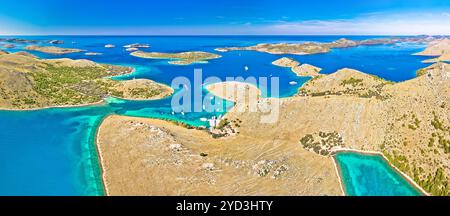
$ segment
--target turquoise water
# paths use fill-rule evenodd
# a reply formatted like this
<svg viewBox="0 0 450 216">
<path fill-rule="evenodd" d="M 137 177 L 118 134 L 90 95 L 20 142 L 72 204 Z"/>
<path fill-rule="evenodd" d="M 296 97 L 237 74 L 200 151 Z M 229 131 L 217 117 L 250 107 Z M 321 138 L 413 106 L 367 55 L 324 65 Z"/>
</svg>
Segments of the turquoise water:
<svg viewBox="0 0 450 216">
<path fill-rule="evenodd" d="M 336 154 L 335 158 L 338 163 L 340 173 L 344 188 L 346 194 L 352 196 L 417 196 L 422 195 L 420 191 L 409 183 L 403 176 L 394 170 L 382 156 L 378 155 L 371 155 L 352 152 L 341 152 Z"/>
<path fill-rule="evenodd" d="M 207 126 L 201 119 L 224 114 L 226 109 L 210 113 L 204 112 L 180 114 L 172 114 L 171 97 L 163 99 L 154 101 L 130 101 L 110 98 L 102 105 L 73 108 L 56 108 L 31 111 L 0 111 L 0 195 L 103 195 L 99 174 L 97 156 L 94 143 L 96 129 L 103 118 L 111 114 L 157 118 L 184 122 L 196 126 Z M 58 46 L 85 49 L 91 52 L 100 52 L 105 54 L 100 56 L 86 56 L 82 53 L 67 54 L 63 56 L 75 59 L 89 59 L 97 62 L 132 66 L 137 70 L 133 74 L 114 78 L 121 80 L 137 78 L 146 78 L 170 85 L 175 77 L 183 76 L 192 81 L 194 77 L 194 69 L 201 68 L 203 77 L 215 76 L 223 80 L 227 77 L 279 77 L 279 97 L 288 97 L 296 93 L 298 88 L 310 78 L 306 77 L 298 77 L 287 68 L 273 66 L 271 62 L 283 56 L 290 56 L 303 63 L 307 63 L 323 67 L 323 73 L 329 73 L 344 67 L 350 67 L 394 81 L 401 81 L 413 78 L 416 70 L 427 65 L 421 63 L 424 57 L 410 55 L 421 50 L 424 45 L 416 44 L 406 44 L 382 46 L 371 46 L 334 50 L 330 53 L 306 56 L 276 55 L 251 51 L 241 51 L 221 53 L 222 58 L 213 60 L 209 63 L 184 66 L 169 65 L 163 60 L 143 59 L 131 56 L 121 46 L 133 43 L 149 43 L 151 48 L 141 50 L 169 52 L 198 50 L 212 52 L 218 47 L 231 46 L 246 46 L 261 43 L 274 43 L 285 42 L 298 43 L 306 41 L 333 41 L 343 36 L 210 36 L 206 37 L 184 36 L 149 37 L 145 36 L 129 36 L 125 37 L 113 36 L 38 36 L 25 38 L 46 40 L 53 39 L 63 40 L 67 43 Z M 60 56 L 31 52 L 41 58 L 60 58 Z M 352 36 L 347 38 L 357 40 L 371 38 L 364 36 Z M 23 50 L 24 44 L 7 51 L 13 52 Z M 117 48 L 109 49 L 103 47 L 109 43 L 115 44 Z M 229 107 L 233 104 L 225 101 L 223 107 Z M 270 88 L 273 84 L 269 81 L 265 87 Z M 296 81 L 297 85 L 289 85 L 290 81 Z M 203 88 L 203 98 L 208 93 Z M 249 67 L 248 71 L 244 70 L 245 66 Z M 268 96 L 275 96 L 267 92 Z M 193 99 L 192 103 L 199 103 Z"/>
</svg>

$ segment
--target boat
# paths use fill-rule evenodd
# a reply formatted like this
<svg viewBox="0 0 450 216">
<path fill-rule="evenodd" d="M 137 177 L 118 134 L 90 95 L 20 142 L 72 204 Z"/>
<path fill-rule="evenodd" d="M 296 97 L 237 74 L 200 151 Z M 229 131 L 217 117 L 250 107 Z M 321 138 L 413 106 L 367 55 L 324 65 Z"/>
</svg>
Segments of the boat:
<svg viewBox="0 0 450 216">
<path fill-rule="evenodd" d="M 294 81 L 292 81 L 288 83 L 291 85 L 296 85 L 298 83 Z"/>
<path fill-rule="evenodd" d="M 249 70 L 248 66 L 246 66 L 244 67 L 245 71 L 248 71 Z"/>
<path fill-rule="evenodd" d="M 108 44 L 103 47 L 108 48 L 113 48 L 116 46 L 112 44 Z"/>
<path fill-rule="evenodd" d="M 138 48 L 127 48 L 126 51 L 132 52 L 133 51 L 138 51 Z"/>
</svg>

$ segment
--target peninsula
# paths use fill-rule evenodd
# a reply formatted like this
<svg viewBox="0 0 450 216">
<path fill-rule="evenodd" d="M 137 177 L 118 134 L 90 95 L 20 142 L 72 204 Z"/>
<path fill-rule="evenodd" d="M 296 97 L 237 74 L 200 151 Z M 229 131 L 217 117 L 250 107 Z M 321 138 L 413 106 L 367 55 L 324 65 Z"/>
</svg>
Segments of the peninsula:
<svg viewBox="0 0 450 216">
<path fill-rule="evenodd" d="M 0 109 L 32 109 L 59 106 L 67 106 L 84 105 L 101 102 L 106 97 L 111 96 L 129 99 L 155 99 L 165 97 L 172 94 L 173 90 L 168 86 L 156 83 L 149 80 L 141 79 L 126 81 L 116 81 L 109 78 L 109 77 L 131 73 L 132 69 L 128 67 L 100 64 L 88 60 L 56 59 L 40 59 L 26 52 L 20 52 L 8 54 L 0 54 Z"/>
<path fill-rule="evenodd" d="M 180 65 L 186 65 L 198 63 L 207 63 L 209 59 L 210 60 L 219 58 L 222 56 L 212 53 L 197 51 L 188 52 L 172 53 L 150 52 L 139 51 L 135 51 L 135 52 L 130 53 L 130 55 L 141 58 L 156 59 L 166 59 L 173 60 L 168 62 L 169 64 Z"/>
<path fill-rule="evenodd" d="M 27 50 L 43 52 L 44 53 L 60 55 L 65 54 L 81 52 L 85 51 L 85 50 L 70 48 L 62 48 L 54 46 L 44 46 L 30 45 L 24 48 Z"/>
</svg>

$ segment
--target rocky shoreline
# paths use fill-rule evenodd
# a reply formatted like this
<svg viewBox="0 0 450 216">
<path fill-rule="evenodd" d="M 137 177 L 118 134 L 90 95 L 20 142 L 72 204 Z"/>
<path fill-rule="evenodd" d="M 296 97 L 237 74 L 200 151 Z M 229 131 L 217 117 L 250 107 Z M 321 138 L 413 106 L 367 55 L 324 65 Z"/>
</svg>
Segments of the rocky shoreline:
<svg viewBox="0 0 450 216">
<path fill-rule="evenodd" d="M 324 43 L 315 42 L 293 43 L 280 43 L 272 44 L 266 43 L 258 44 L 253 46 L 241 47 L 230 47 L 216 48 L 215 50 L 219 52 L 227 52 L 232 51 L 247 50 L 270 53 L 271 54 L 284 54 L 305 55 L 322 53 L 326 53 L 331 51 L 331 49 L 342 48 L 346 48 L 360 46 L 364 45 L 367 46 L 376 45 L 393 44 L 405 42 L 424 43 L 428 43 L 446 37 L 426 36 L 418 36 L 414 37 L 402 37 L 382 38 L 370 39 L 358 41 L 349 40 L 344 38 L 332 42 Z"/>
</svg>

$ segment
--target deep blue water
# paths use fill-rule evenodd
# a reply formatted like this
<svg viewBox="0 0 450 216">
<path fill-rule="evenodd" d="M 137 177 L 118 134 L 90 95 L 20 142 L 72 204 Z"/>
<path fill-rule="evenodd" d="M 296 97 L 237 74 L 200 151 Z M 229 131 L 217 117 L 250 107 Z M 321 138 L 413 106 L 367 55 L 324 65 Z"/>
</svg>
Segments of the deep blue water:
<svg viewBox="0 0 450 216">
<path fill-rule="evenodd" d="M 105 104 L 78 108 L 60 108 L 31 111 L 0 111 L 0 195 L 95 195 L 102 194 L 96 153 L 94 143 L 95 132 L 102 119 L 109 114 L 115 114 L 158 118 L 175 120 L 198 126 L 207 125 L 199 119 L 223 114 L 225 110 L 219 110 L 215 113 L 198 112 L 172 115 L 171 97 L 160 100 L 152 101 L 127 101 L 110 98 Z M 418 44 L 410 44 L 370 46 L 334 50 L 330 53 L 304 56 L 284 55 L 275 55 L 250 51 L 241 51 L 218 53 L 224 57 L 212 60 L 207 64 L 198 64 L 186 66 L 169 65 L 165 60 L 143 59 L 131 56 L 124 50 L 123 45 L 134 43 L 149 43 L 151 48 L 141 50 L 169 52 L 188 51 L 192 50 L 214 52 L 214 48 L 228 46 L 246 46 L 264 42 L 268 43 L 283 42 L 298 43 L 306 41 L 315 41 L 326 42 L 338 39 L 343 36 L 212 36 L 208 37 L 184 36 L 157 37 L 137 36 L 118 37 L 88 36 L 33 36 L 28 38 L 42 40 L 57 39 L 64 40 L 65 44 L 56 46 L 85 49 L 91 52 L 102 52 L 103 56 L 87 56 L 82 53 L 63 55 L 69 58 L 78 59 L 82 58 L 104 63 L 133 66 L 136 70 L 135 74 L 115 78 L 120 79 L 147 78 L 170 85 L 175 77 L 183 76 L 193 81 L 194 69 L 202 69 L 203 78 L 215 76 L 223 80 L 227 77 L 279 77 L 279 97 L 287 97 L 293 95 L 301 85 L 309 79 L 308 77 L 297 77 L 290 69 L 273 66 L 271 62 L 283 56 L 293 57 L 302 63 L 307 63 L 324 68 L 323 73 L 330 73 L 345 67 L 349 67 L 373 74 L 392 81 L 401 81 L 413 78 L 416 70 L 425 66 L 420 62 L 424 57 L 410 55 L 419 51 L 425 46 Z M 62 56 L 31 52 L 41 58 L 59 58 Z M 346 37 L 346 38 L 358 40 L 374 37 L 358 36 Z M 19 44 L 16 48 L 6 50 L 12 52 L 22 50 L 24 46 Z M 278 96 L 270 94 L 272 84 L 269 79 L 267 96 Z M 108 49 L 103 46 L 110 43 L 115 44 L 116 48 Z M 296 81 L 297 85 L 289 85 L 290 81 Z M 231 103 L 225 103 L 223 107 L 230 107 Z M 208 93 L 203 89 L 203 97 Z M 246 65 L 250 70 L 245 70 Z"/>
<path fill-rule="evenodd" d="M 409 183 L 396 171 L 379 155 L 370 155 L 352 152 L 341 152 L 335 156 L 340 168 L 340 173 L 344 186 L 345 194 L 352 196 L 417 196 L 422 195 L 420 191 Z"/>
</svg>

